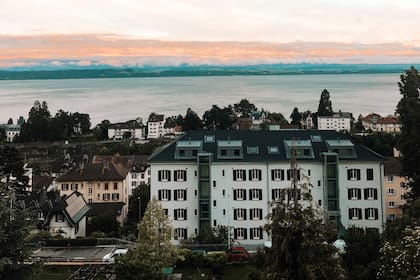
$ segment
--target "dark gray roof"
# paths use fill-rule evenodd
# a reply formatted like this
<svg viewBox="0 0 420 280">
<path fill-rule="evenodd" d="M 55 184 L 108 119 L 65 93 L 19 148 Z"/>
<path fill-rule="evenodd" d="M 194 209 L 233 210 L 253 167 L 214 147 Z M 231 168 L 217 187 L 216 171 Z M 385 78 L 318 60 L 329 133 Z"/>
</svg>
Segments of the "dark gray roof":
<svg viewBox="0 0 420 280">
<path fill-rule="evenodd" d="M 145 127 L 144 125 L 135 120 L 130 120 L 130 121 L 118 123 L 111 124 L 109 127 L 111 129 L 139 129 Z"/>
<path fill-rule="evenodd" d="M 400 160 L 397 158 L 387 158 L 384 163 L 384 173 L 386 176 L 393 175 L 399 175 L 401 174 L 401 170 L 402 168 Z"/>
<path fill-rule="evenodd" d="M 127 176 L 128 170 L 121 164 L 116 164 L 112 162 L 107 162 L 105 163 L 86 163 L 83 167 L 79 166 L 74 167 L 69 170 L 64 174 L 57 178 L 57 182 L 82 181 L 103 181 L 122 180 Z"/>
<path fill-rule="evenodd" d="M 120 216 L 122 212 L 122 208 L 125 204 L 122 202 L 109 202 L 107 203 L 93 203 L 89 204 L 90 206 L 90 210 L 87 215 L 88 217 L 92 217 L 109 214 L 109 215 Z"/>
<path fill-rule="evenodd" d="M 175 159 L 175 150 L 177 141 L 202 140 L 205 135 L 214 135 L 216 139 L 215 143 L 206 143 L 203 141 L 203 152 L 213 153 L 213 161 L 220 162 L 280 162 L 289 161 L 286 155 L 284 140 L 308 140 L 311 141 L 314 157 L 306 159 L 297 159 L 300 161 L 321 161 L 320 153 L 329 152 L 325 140 L 350 140 L 354 144 L 354 148 L 357 156 L 354 158 L 344 159 L 351 161 L 383 161 L 383 157 L 371 150 L 353 141 L 349 136 L 335 131 L 307 130 L 289 130 L 267 131 L 240 131 L 236 130 L 226 131 L 220 131 L 191 131 L 163 147 L 158 148 L 149 158 L 149 163 L 166 162 L 195 162 L 195 159 Z M 219 140 L 242 140 L 243 159 L 217 159 L 217 141 Z M 247 146 L 258 146 L 259 150 L 259 154 L 247 154 Z M 271 154 L 267 151 L 269 146 L 277 146 L 279 150 L 279 154 Z M 314 135 L 320 135 L 322 140 L 319 142 L 312 142 L 310 137 Z"/>
</svg>

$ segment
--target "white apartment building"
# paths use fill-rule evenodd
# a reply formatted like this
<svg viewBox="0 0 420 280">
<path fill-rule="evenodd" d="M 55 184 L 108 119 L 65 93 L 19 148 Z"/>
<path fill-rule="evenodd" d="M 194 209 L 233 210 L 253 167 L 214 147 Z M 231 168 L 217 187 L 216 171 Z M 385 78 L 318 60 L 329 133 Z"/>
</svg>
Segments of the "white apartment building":
<svg viewBox="0 0 420 280">
<path fill-rule="evenodd" d="M 152 114 L 149 118 L 147 125 L 148 125 L 148 131 L 147 138 L 150 139 L 155 139 L 163 137 L 165 132 L 164 129 L 164 115 L 160 115 Z"/>
<path fill-rule="evenodd" d="M 116 123 L 111 125 L 108 129 L 108 138 L 113 140 L 134 139 L 143 139 L 146 137 L 145 132 L 145 127 L 142 123 L 135 120 L 134 120 L 123 123 Z"/>
<path fill-rule="evenodd" d="M 351 113 L 341 112 L 337 113 L 332 114 L 334 115 L 328 116 L 318 116 L 317 121 L 318 119 L 318 130 L 325 130 L 346 131 L 350 131 L 351 127 Z"/>
<path fill-rule="evenodd" d="M 6 125 L 5 126 L 6 141 L 9 142 L 13 142 L 17 136 L 18 137 L 20 134 L 21 127 L 20 125 L 8 124 Z"/>
<path fill-rule="evenodd" d="M 270 238 L 262 228 L 267 222 L 266 216 L 272 211 L 272 202 L 284 199 L 288 196 L 287 190 L 291 185 L 290 157 L 292 145 L 294 145 L 299 168 L 298 177 L 301 183 L 310 181 L 312 186 L 313 205 L 318 208 L 325 218 L 335 220 L 341 230 L 353 225 L 365 228 L 373 228 L 382 232 L 385 219 L 383 212 L 383 158 L 339 133 L 332 131 L 300 130 L 282 130 L 278 131 L 192 131 L 168 145 L 157 150 L 148 160 L 151 167 L 151 194 L 160 200 L 172 223 L 174 230 L 174 242 L 197 235 L 201 227 L 222 225 L 230 227 L 231 236 L 236 242 L 249 247 L 261 245 Z"/>
</svg>

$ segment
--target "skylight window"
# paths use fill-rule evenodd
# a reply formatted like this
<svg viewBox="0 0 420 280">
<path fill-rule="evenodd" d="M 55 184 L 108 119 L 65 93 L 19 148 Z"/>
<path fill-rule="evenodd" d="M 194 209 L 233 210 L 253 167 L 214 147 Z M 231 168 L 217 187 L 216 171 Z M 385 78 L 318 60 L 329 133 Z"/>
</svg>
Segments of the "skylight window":
<svg viewBox="0 0 420 280">
<path fill-rule="evenodd" d="M 311 141 L 314 142 L 318 143 L 321 142 L 322 142 L 322 137 L 319 135 L 311 135 L 310 138 L 311 136 Z"/>
<path fill-rule="evenodd" d="M 268 153 L 271 154 L 279 154 L 279 147 L 277 146 L 269 146 L 268 149 Z"/>
<path fill-rule="evenodd" d="M 215 143 L 215 135 L 205 135 L 204 138 L 204 143 Z"/>
<path fill-rule="evenodd" d="M 259 154 L 259 147 L 257 146 L 247 146 L 247 153 L 250 154 Z"/>
</svg>

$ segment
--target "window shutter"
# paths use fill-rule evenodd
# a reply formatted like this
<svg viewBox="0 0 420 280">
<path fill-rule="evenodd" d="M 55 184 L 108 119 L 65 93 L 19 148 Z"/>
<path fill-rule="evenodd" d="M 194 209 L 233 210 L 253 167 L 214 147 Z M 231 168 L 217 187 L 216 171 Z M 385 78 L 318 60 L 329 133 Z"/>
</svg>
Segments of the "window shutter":
<svg viewBox="0 0 420 280">
<path fill-rule="evenodd" d="M 274 181 L 274 171 L 272 168 L 271 173 L 271 180 Z"/>
<path fill-rule="evenodd" d="M 237 200 L 237 190 L 233 190 L 234 198 L 234 200 Z"/>
<path fill-rule="evenodd" d="M 246 181 L 246 170 L 242 170 L 243 176 L 243 181 Z"/>
<path fill-rule="evenodd" d="M 252 176 L 252 170 L 249 170 L 248 173 L 249 174 L 249 178 L 250 180 L 253 179 Z"/>
<path fill-rule="evenodd" d="M 352 189 L 348 189 L 348 199 L 350 200 L 351 199 L 351 195 Z"/>
<path fill-rule="evenodd" d="M 359 201 L 361 198 L 361 189 L 357 189 L 358 197 Z"/>
<path fill-rule="evenodd" d="M 352 219 L 352 209 L 350 208 L 349 207 L 348 212 L 349 219 Z"/>
<path fill-rule="evenodd" d="M 247 220 L 247 213 L 245 209 L 244 214 L 244 220 Z"/>
<path fill-rule="evenodd" d="M 300 181 L 300 170 L 297 170 L 297 175 L 296 173 L 297 177 L 297 180 Z"/>
<path fill-rule="evenodd" d="M 360 208 L 358 208 L 358 218 L 360 219 L 364 218 L 362 216 L 362 209 Z"/>
<path fill-rule="evenodd" d="M 168 191 L 168 201 L 172 200 L 171 199 L 171 193 L 172 192 Z"/>
<path fill-rule="evenodd" d="M 234 169 L 233 172 L 233 180 L 236 181 L 237 180 L 237 176 L 235 175 L 237 175 Z"/>
<path fill-rule="evenodd" d="M 184 219 L 187 220 L 187 209 L 184 209 Z"/>
<path fill-rule="evenodd" d="M 187 190 L 183 190 L 184 194 L 184 200 L 187 200 Z"/>
<path fill-rule="evenodd" d="M 235 227 L 234 232 L 234 239 L 237 239 L 237 230 Z"/>
<path fill-rule="evenodd" d="M 262 200 L 262 190 L 261 189 L 258 191 L 259 195 L 259 200 Z"/>
<path fill-rule="evenodd" d="M 274 202 L 275 198 L 275 191 L 276 190 L 272 189 L 272 199 Z"/>
<path fill-rule="evenodd" d="M 183 235 L 186 240 L 187 238 L 187 228 L 184 228 L 183 231 Z"/>
<path fill-rule="evenodd" d="M 263 239 L 263 229 L 261 228 L 259 228 L 259 239 Z"/>
<path fill-rule="evenodd" d="M 242 229 L 244 230 L 244 239 L 247 239 L 247 228 Z"/>
<path fill-rule="evenodd" d="M 237 220 L 237 209 L 234 209 L 234 220 Z"/>
<path fill-rule="evenodd" d="M 246 200 L 247 199 L 247 195 L 245 194 L 247 194 L 245 189 L 242 189 L 243 195 L 243 200 Z M 249 198 L 251 198 L 250 196 Z"/>
<path fill-rule="evenodd" d="M 368 189 L 364 189 L 364 198 L 365 200 L 368 199 L 368 194 L 369 190 Z"/>
<path fill-rule="evenodd" d="M 374 199 L 377 200 L 378 198 L 378 190 L 376 189 L 374 189 Z"/>
<path fill-rule="evenodd" d="M 168 181 L 171 181 L 171 171 L 169 170 L 165 172 L 169 173 L 168 174 Z"/>
<path fill-rule="evenodd" d="M 249 192 L 249 198 L 252 199 L 252 189 L 250 189 Z"/>
<path fill-rule="evenodd" d="M 161 181 L 162 173 L 162 171 L 158 171 L 158 181 Z"/>
<path fill-rule="evenodd" d="M 365 210 L 365 219 L 368 219 L 369 218 L 368 214 L 369 216 L 369 210 L 367 207 Z"/>
<path fill-rule="evenodd" d="M 178 172 L 180 171 L 176 170 L 174 172 L 174 181 L 176 182 L 178 179 Z"/>
<path fill-rule="evenodd" d="M 174 190 L 174 201 L 177 201 L 178 199 L 177 194 L 177 190 Z"/>
<path fill-rule="evenodd" d="M 183 171 L 184 175 L 183 173 L 184 177 L 183 175 L 184 181 L 187 181 L 187 171 L 185 170 Z"/>
<path fill-rule="evenodd" d="M 281 180 L 284 181 L 284 171 L 282 168 L 280 172 L 281 172 Z"/>
<path fill-rule="evenodd" d="M 262 171 L 260 170 L 258 170 L 258 180 L 261 181 L 262 179 Z"/>
<path fill-rule="evenodd" d="M 162 191 L 160 190 L 158 190 L 158 200 L 161 201 L 162 199 Z"/>
<path fill-rule="evenodd" d="M 378 209 L 374 209 L 375 211 L 375 218 L 377 221 L 378 217 Z"/>
<path fill-rule="evenodd" d="M 347 172 L 347 176 L 348 178 L 346 179 L 351 180 L 351 169 L 348 169 Z"/>
<path fill-rule="evenodd" d="M 262 220 L 262 209 L 259 209 L 259 219 Z"/>
<path fill-rule="evenodd" d="M 360 169 L 358 169 L 356 170 L 357 176 L 357 180 L 360 180 L 360 172 L 361 174 Z"/>
<path fill-rule="evenodd" d="M 253 214 L 253 210 L 251 209 L 249 209 L 249 216 L 251 220 L 254 218 Z"/>
<path fill-rule="evenodd" d="M 177 220 L 178 219 L 177 214 L 177 212 L 175 208 L 173 211 L 174 220 Z"/>
</svg>

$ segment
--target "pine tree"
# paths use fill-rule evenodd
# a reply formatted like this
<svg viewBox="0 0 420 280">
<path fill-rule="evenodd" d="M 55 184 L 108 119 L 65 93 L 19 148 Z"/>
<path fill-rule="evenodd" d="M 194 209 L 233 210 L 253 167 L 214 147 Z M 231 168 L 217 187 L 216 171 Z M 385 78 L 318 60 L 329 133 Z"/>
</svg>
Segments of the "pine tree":
<svg viewBox="0 0 420 280">
<path fill-rule="evenodd" d="M 116 273 L 119 279 L 161 279 L 162 273 L 162 268 L 174 265 L 177 257 L 175 246 L 171 243 L 172 229 L 168 218 L 157 199 L 153 198 L 149 203 L 145 212 L 143 218 L 138 227 L 139 231 L 138 242 L 135 250 L 131 251 L 119 260 L 117 260 Z"/>
<path fill-rule="evenodd" d="M 318 116 L 329 116 L 333 114 L 332 104 L 330 100 L 330 94 L 327 89 L 324 89 L 321 94 L 318 108 L 317 115 Z"/>
<path fill-rule="evenodd" d="M 400 92 L 402 97 L 397 106 L 397 111 L 402 125 L 400 141 L 398 146 L 402 154 L 401 162 L 402 164 L 402 175 L 408 177 L 409 181 L 405 186 L 411 190 L 411 198 L 415 199 L 420 197 L 420 128 L 420 101 L 419 97 L 420 83 L 420 77 L 418 71 L 413 67 L 412 67 L 400 76 L 401 81 L 398 83 Z"/>
</svg>

